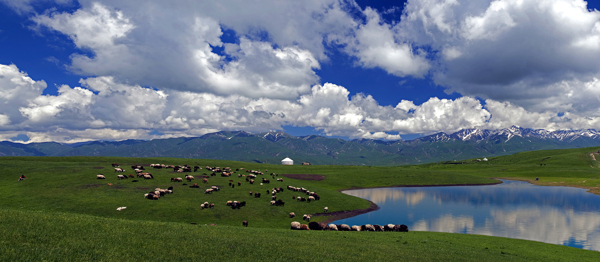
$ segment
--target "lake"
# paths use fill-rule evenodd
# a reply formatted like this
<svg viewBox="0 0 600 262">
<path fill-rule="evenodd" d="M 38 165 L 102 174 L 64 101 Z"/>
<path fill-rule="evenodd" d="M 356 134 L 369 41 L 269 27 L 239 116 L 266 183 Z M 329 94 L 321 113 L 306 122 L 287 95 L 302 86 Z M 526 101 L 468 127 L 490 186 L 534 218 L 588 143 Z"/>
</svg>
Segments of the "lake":
<svg viewBox="0 0 600 262">
<path fill-rule="evenodd" d="M 379 188 L 342 191 L 343 193 L 367 199 L 377 204 L 380 210 L 333 222 L 337 224 L 361 225 L 366 224 L 406 224 L 411 231 L 426 231 L 473 234 L 505 237 L 538 241 L 600 251 L 600 196 L 589 193 L 584 189 L 555 186 L 536 186 L 526 182 L 501 180 L 505 183 L 488 186 L 454 186 Z"/>
</svg>

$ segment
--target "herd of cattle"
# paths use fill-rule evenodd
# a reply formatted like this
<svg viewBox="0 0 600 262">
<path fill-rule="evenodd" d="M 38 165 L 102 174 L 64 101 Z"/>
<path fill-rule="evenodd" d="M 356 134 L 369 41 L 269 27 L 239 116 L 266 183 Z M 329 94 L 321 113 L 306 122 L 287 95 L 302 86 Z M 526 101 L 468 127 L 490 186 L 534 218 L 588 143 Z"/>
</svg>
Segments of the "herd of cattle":
<svg viewBox="0 0 600 262">
<path fill-rule="evenodd" d="M 291 230 L 323 230 L 346 231 L 388 231 L 407 232 L 409 228 L 405 225 L 396 225 L 390 224 L 383 226 L 375 225 L 349 226 L 345 224 L 338 225 L 310 222 L 311 216 L 306 214 L 302 218 L 309 224 L 302 224 L 295 221 L 291 223 Z M 300 202 L 308 202 L 321 200 L 319 194 L 302 187 L 287 186 L 287 190 L 297 192 L 298 196 L 293 195 L 291 199 Z M 188 165 L 179 166 L 159 164 L 152 164 L 149 166 L 155 169 L 172 168 L 174 172 L 196 172 L 202 168 L 196 166 L 192 167 Z M 156 200 L 167 194 L 173 194 L 173 186 L 166 189 L 157 188 L 143 195 L 145 199 Z M 276 195 L 285 189 L 281 187 L 276 187 L 266 191 L 267 194 L 271 193 L 271 199 L 270 204 L 273 206 L 284 206 L 285 202 Z M 238 174 L 238 178 L 245 178 L 246 182 L 253 184 L 258 175 L 264 175 L 263 171 L 247 170 L 243 168 L 239 168 L 234 171 L 244 170 L 248 175 Z M 224 168 L 205 166 L 206 170 L 213 172 L 209 176 L 216 176 L 219 172 L 221 177 L 228 177 L 232 176 L 232 170 L 229 166 Z M 138 178 L 151 179 L 155 179 L 152 174 L 144 171 L 144 166 L 138 165 L 134 165 L 130 167 L 136 174 Z M 232 201 L 230 200 L 226 202 L 226 206 L 236 209 L 246 206 L 246 201 Z M 220 190 L 219 186 L 211 186 L 203 191 L 206 194 L 211 194 Z M 215 207 L 214 203 L 205 202 L 199 206 L 201 210 Z M 125 172 L 127 171 L 114 162 L 112 165 L 115 172 Z M 136 178 L 133 174 L 125 175 L 118 174 L 116 179 L 120 179 Z M 178 177 L 171 177 L 170 182 L 183 182 L 184 178 Z M 261 198 L 261 193 L 257 192 L 249 191 L 250 196 L 257 198 Z M 186 175 L 184 179 L 190 182 L 196 178 L 191 175 Z M 208 184 L 208 176 L 205 172 L 202 178 L 203 183 Z M 270 179 L 262 178 L 262 185 L 270 183 Z M 229 186 L 235 188 L 236 183 L 232 180 L 229 180 Z M 103 174 L 98 174 L 96 179 L 107 179 Z M 194 183 L 190 188 L 199 188 L 198 183 Z M 295 218 L 295 212 L 291 212 L 288 217 Z M 271 172 L 270 176 L 274 179 L 277 175 Z M 248 221 L 243 221 L 243 226 L 248 226 Z M 277 178 L 276 181 L 283 182 L 283 178 Z M 324 207 L 324 211 L 328 213 L 328 207 Z M 241 187 L 242 183 L 238 181 L 237 185 Z M 136 179 L 131 182 L 138 182 Z"/>
</svg>

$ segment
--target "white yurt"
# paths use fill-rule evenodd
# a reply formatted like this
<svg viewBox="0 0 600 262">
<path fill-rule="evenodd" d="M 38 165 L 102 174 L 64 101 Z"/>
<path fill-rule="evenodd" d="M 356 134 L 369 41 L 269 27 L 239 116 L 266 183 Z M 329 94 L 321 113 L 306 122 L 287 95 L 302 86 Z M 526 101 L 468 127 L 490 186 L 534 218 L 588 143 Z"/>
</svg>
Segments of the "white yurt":
<svg viewBox="0 0 600 262">
<path fill-rule="evenodd" d="M 281 161 L 281 164 L 284 165 L 293 165 L 293 160 L 289 158 L 286 157 L 286 158 Z"/>
<path fill-rule="evenodd" d="M 483 161 L 488 161 L 488 159 L 487 158 L 483 158 Z"/>
</svg>

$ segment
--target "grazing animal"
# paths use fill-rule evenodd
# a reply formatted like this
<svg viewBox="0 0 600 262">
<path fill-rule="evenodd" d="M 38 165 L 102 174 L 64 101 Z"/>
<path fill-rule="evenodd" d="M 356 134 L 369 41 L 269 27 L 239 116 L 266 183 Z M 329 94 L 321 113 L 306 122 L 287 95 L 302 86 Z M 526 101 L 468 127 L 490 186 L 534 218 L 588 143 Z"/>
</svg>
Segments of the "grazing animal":
<svg viewBox="0 0 600 262">
<path fill-rule="evenodd" d="M 384 231 L 382 226 L 378 225 L 373 225 L 373 226 L 375 229 L 375 231 L 379 232 Z"/>
<path fill-rule="evenodd" d="M 384 225 L 384 230 L 387 231 L 394 231 L 394 225 L 392 224 L 386 224 L 388 225 Z"/>
<path fill-rule="evenodd" d="M 316 222 L 310 222 L 308 225 L 309 229 L 312 230 L 323 230 L 323 229 L 322 225 Z"/>
<path fill-rule="evenodd" d="M 119 164 L 115 163 L 112 163 L 112 167 L 119 167 Z"/>
<path fill-rule="evenodd" d="M 403 224 L 399 226 L 399 231 L 402 232 L 407 232 L 409 231 L 407 226 Z"/>
<path fill-rule="evenodd" d="M 251 191 L 249 191 L 250 196 L 252 196 L 253 192 Z"/>
<path fill-rule="evenodd" d="M 199 188 L 198 183 L 194 183 L 191 187 L 190 185 L 190 188 Z"/>
<path fill-rule="evenodd" d="M 105 176 L 101 174 L 98 174 L 97 177 L 97 179 L 105 179 Z"/>
<path fill-rule="evenodd" d="M 112 186 L 114 184 L 112 183 L 107 183 L 108 186 Z"/>
<path fill-rule="evenodd" d="M 270 201 L 271 206 L 272 205 L 276 205 L 275 204 L 276 201 L 272 201 L 274 200 Z"/>
<path fill-rule="evenodd" d="M 292 222 L 291 223 L 291 229 L 294 230 L 300 230 L 301 226 L 301 223 L 300 223 L 296 221 Z"/>
<path fill-rule="evenodd" d="M 259 192 L 255 193 L 254 194 L 255 198 L 260 198 L 261 194 L 262 193 L 257 193 Z"/>
<path fill-rule="evenodd" d="M 310 215 L 304 214 L 303 219 L 304 220 L 308 222 L 310 221 L 311 217 Z"/>
<path fill-rule="evenodd" d="M 329 224 L 327 227 L 328 230 L 337 231 L 338 231 L 338 229 L 336 225 L 334 224 Z"/>
<path fill-rule="evenodd" d="M 204 193 L 207 194 L 212 194 L 213 190 L 214 189 L 206 189 Z"/>
<path fill-rule="evenodd" d="M 349 225 L 345 224 L 342 224 L 337 226 L 340 231 L 350 231 L 351 229 Z"/>
<path fill-rule="evenodd" d="M 119 207 L 118 206 L 117 211 L 120 211 L 126 209 L 126 207 Z"/>
<path fill-rule="evenodd" d="M 328 207 L 324 207 L 324 212 L 328 212 Z"/>
<path fill-rule="evenodd" d="M 351 227 L 351 231 L 361 231 L 361 227 L 356 225 L 354 225 Z"/>
<path fill-rule="evenodd" d="M 194 178 L 193 176 L 186 175 L 185 178 L 188 182 L 192 182 L 190 181 L 195 179 Z"/>
<path fill-rule="evenodd" d="M 202 211 L 205 207 L 205 205 L 203 204 L 202 205 L 201 203 L 200 208 Z"/>
<path fill-rule="evenodd" d="M 301 230 L 310 230 L 308 226 L 309 225 L 303 224 L 301 224 L 300 229 Z"/>
<path fill-rule="evenodd" d="M 296 217 L 295 216 L 295 214 L 296 213 L 293 212 L 289 213 L 289 217 L 292 218 Z"/>
<path fill-rule="evenodd" d="M 208 183 L 208 179 L 204 178 L 202 179 L 203 183 Z"/>
<path fill-rule="evenodd" d="M 208 206 L 212 209 L 213 209 L 215 205 L 216 204 L 212 203 Z"/>
<path fill-rule="evenodd" d="M 244 220 L 243 222 L 243 226 L 248 227 L 248 221 Z"/>
<path fill-rule="evenodd" d="M 151 175 L 144 175 L 144 177 L 143 175 L 144 179 L 153 179 L 153 176 Z"/>
<path fill-rule="evenodd" d="M 175 178 L 171 178 L 171 182 L 183 182 L 183 179 L 179 177 Z"/>
<path fill-rule="evenodd" d="M 118 175 L 118 180 L 125 179 L 127 179 L 127 177 L 123 175 Z"/>
<path fill-rule="evenodd" d="M 135 178 L 135 176 L 131 174 L 129 174 L 128 177 L 131 178 Z"/>
</svg>

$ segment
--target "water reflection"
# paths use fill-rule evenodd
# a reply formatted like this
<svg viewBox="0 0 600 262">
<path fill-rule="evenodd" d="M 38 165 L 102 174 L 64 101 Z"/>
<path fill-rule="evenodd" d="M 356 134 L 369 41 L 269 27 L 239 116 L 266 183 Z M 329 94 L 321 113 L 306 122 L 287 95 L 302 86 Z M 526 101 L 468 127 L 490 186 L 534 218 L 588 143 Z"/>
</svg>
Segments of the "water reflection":
<svg viewBox="0 0 600 262">
<path fill-rule="evenodd" d="M 398 190 L 394 188 L 382 188 L 377 190 L 359 190 L 345 191 L 344 193 L 365 199 L 368 199 L 373 202 L 377 204 L 383 204 L 387 201 L 391 201 L 406 200 L 407 205 L 416 205 L 424 199 L 425 193 L 420 191 L 414 192 L 405 192 Z"/>
<path fill-rule="evenodd" d="M 583 189 L 563 187 L 541 187 L 518 181 L 505 181 L 505 183 L 492 186 L 429 187 L 415 188 L 390 188 L 351 190 L 344 193 L 371 200 L 380 206 L 379 210 L 351 218 L 334 222 L 353 225 L 366 224 L 407 224 L 412 231 L 429 231 L 488 235 L 531 240 L 595 250 L 600 250 L 600 196 L 588 193 Z"/>
</svg>

